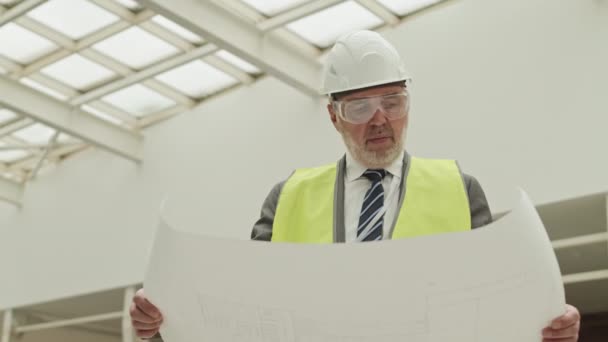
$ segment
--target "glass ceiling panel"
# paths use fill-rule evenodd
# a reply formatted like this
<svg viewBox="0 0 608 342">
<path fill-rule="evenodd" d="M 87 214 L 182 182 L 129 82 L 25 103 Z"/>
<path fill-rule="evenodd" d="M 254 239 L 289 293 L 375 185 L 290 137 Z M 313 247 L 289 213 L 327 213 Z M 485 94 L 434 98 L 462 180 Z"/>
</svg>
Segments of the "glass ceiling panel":
<svg viewBox="0 0 608 342">
<path fill-rule="evenodd" d="M 129 9 L 134 10 L 140 9 L 141 7 L 136 1 L 130 0 L 113 0 L 116 2 L 120 4 Z"/>
<path fill-rule="evenodd" d="M 168 30 L 176 34 L 192 43 L 198 44 L 203 42 L 203 39 L 199 36 L 192 32 L 179 25 L 168 19 L 160 15 L 155 15 L 151 20 L 167 29 Z"/>
<path fill-rule="evenodd" d="M 101 119 L 109 122 L 116 125 L 121 125 L 123 124 L 122 120 L 119 119 L 106 113 L 87 105 L 82 105 L 82 109 L 91 114 Z"/>
<path fill-rule="evenodd" d="M 76 143 L 81 142 L 80 140 L 67 134 L 62 132 L 63 133 L 60 133 L 57 139 L 58 142 L 61 143 Z"/>
<path fill-rule="evenodd" d="M 119 20 L 117 16 L 86 0 L 50 0 L 37 7 L 30 11 L 27 15 L 32 18 L 75 40 L 80 39 L 106 26 Z"/>
<path fill-rule="evenodd" d="M 114 72 L 78 54 L 73 54 L 40 70 L 41 72 L 62 82 L 72 87 L 80 90 L 84 90 L 97 83 L 111 78 L 116 75 Z"/>
<path fill-rule="evenodd" d="M 36 90 L 55 98 L 61 100 L 66 100 L 68 97 L 58 92 L 36 82 L 28 78 L 23 78 L 18 81 Z"/>
<path fill-rule="evenodd" d="M 157 79 L 186 94 L 191 97 L 196 98 L 204 97 L 238 83 L 236 79 L 229 75 L 199 60 L 193 61 L 157 76 Z"/>
<path fill-rule="evenodd" d="M 305 2 L 307 0 L 241 0 L 258 11 L 269 17 L 273 16 L 281 12 L 292 8 Z"/>
<path fill-rule="evenodd" d="M 384 21 L 357 3 L 351 0 L 331 7 L 324 10 L 298 20 L 287 25 L 287 28 L 319 47 L 324 48 L 328 47 L 335 42 L 338 37 L 349 32 L 360 29 L 371 29 L 384 23 Z"/>
<path fill-rule="evenodd" d="M 138 27 L 132 27 L 102 41 L 92 46 L 93 48 L 135 69 L 140 69 L 152 63 L 179 52 L 177 48 L 161 39 L 149 33 Z"/>
<path fill-rule="evenodd" d="M 36 123 L 17 131 L 12 134 L 15 137 L 23 140 L 28 143 L 33 144 L 44 144 L 48 143 L 54 134 L 55 134 L 56 130 L 44 125 L 39 123 Z"/>
<path fill-rule="evenodd" d="M 25 157 L 28 156 L 28 152 L 27 152 L 23 150 L 1 150 L 0 148 L 0 162 L 4 162 L 9 163 L 16 161 Z M 1 141 L 0 142 L 0 147 L 8 146 L 7 145 L 7 144 Z"/>
<path fill-rule="evenodd" d="M 395 13 L 400 16 L 404 16 L 410 13 L 427 6 L 440 2 L 442 0 L 378 0 L 381 4 Z"/>
<path fill-rule="evenodd" d="M 174 101 L 140 84 L 139 83 L 106 96 L 101 99 L 127 112 L 139 117 L 155 113 L 175 105 Z"/>
<path fill-rule="evenodd" d="M 16 24 L 10 22 L 0 27 L 0 54 L 5 56 L 21 64 L 28 64 L 40 57 L 58 48 L 58 46 L 49 40 Z"/>
<path fill-rule="evenodd" d="M 262 71 L 255 66 L 232 54 L 224 50 L 220 50 L 215 54 L 219 57 L 248 73 L 253 74 L 258 74 Z"/>
<path fill-rule="evenodd" d="M 7 109 L 0 109 L 0 124 L 15 118 L 16 116 L 17 118 L 17 114 Z"/>
</svg>

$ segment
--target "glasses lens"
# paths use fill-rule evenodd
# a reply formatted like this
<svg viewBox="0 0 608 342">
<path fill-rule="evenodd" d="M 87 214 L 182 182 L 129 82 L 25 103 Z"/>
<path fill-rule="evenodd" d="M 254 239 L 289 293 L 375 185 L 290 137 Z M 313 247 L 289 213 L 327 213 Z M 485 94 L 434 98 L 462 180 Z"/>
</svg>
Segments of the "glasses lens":
<svg viewBox="0 0 608 342">
<path fill-rule="evenodd" d="M 406 114 L 409 107 L 409 99 L 406 93 L 401 94 L 395 94 L 377 97 L 350 100 L 342 102 L 342 113 L 345 120 L 352 123 L 357 124 L 368 122 L 371 119 L 378 109 L 382 110 L 388 118 L 392 120 L 401 118 Z"/>
</svg>

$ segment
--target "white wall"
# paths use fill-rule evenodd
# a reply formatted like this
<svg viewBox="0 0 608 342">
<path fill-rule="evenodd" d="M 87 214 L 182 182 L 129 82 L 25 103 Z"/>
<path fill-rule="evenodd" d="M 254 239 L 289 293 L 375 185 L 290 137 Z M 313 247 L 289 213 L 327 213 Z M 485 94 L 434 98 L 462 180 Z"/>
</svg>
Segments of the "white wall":
<svg viewBox="0 0 608 342">
<path fill-rule="evenodd" d="M 145 162 L 140 167 L 101 151 L 90 150 L 63 163 L 58 169 L 27 185 L 23 210 L 0 206 L 0 309 L 115 287 L 141 281 L 161 199 L 169 194 L 169 214 L 178 224 L 210 234 L 246 238 L 263 199 L 270 187 L 297 167 L 316 165 L 338 159 L 343 149 L 318 100 L 310 99 L 276 80 L 269 78 L 232 92 L 146 132 Z M 457 0 L 413 19 L 385 33 L 406 58 L 414 74 L 414 102 L 407 147 L 413 154 L 434 157 L 453 157 L 460 160 L 464 170 L 475 175 L 485 187 L 493 210 L 498 211 L 508 208 L 515 184 L 523 186 L 537 203 L 608 190 L 608 164 L 606 160 L 608 108 L 603 96 L 608 88 L 608 2 L 604 0 Z"/>
</svg>

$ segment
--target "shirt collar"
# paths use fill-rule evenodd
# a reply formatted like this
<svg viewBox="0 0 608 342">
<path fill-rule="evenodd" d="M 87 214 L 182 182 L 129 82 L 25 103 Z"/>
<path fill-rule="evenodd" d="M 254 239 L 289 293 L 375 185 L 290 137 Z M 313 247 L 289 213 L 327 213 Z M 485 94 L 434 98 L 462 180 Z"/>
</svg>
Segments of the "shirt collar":
<svg viewBox="0 0 608 342">
<path fill-rule="evenodd" d="M 352 156 L 347 150 L 346 155 L 346 169 L 345 178 L 347 182 L 351 182 L 356 180 L 360 178 L 367 169 L 356 160 Z M 403 160 L 405 151 L 403 151 L 395 161 L 388 166 L 385 170 L 390 173 L 394 177 L 401 178 L 402 174 Z"/>
</svg>

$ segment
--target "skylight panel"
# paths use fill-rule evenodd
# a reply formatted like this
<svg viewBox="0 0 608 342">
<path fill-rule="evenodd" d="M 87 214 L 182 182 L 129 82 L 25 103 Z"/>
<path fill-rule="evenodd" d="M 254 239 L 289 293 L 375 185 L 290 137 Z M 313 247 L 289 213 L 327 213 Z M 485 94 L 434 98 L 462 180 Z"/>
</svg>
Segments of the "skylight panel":
<svg viewBox="0 0 608 342">
<path fill-rule="evenodd" d="M 19 160 L 28 156 L 28 152 L 24 150 L 16 150 L 18 149 L 12 150 L 4 150 L 0 149 L 0 162 L 10 163 Z M 0 141 L 0 147 L 4 147 L 8 145 L 4 142 Z"/>
<path fill-rule="evenodd" d="M 199 60 L 196 60 L 159 75 L 155 78 L 161 81 L 193 98 L 197 98 L 204 97 L 238 83 L 236 79 L 229 75 Z"/>
<path fill-rule="evenodd" d="M 55 134 L 56 130 L 40 123 L 36 123 L 17 131 L 12 134 L 13 136 L 25 141 L 31 144 L 44 144 L 48 143 L 53 136 Z"/>
<path fill-rule="evenodd" d="M 111 78 L 116 75 L 114 72 L 78 54 L 73 54 L 52 64 L 47 66 L 41 70 L 42 73 L 54 78 L 72 87 L 80 90 L 84 90 L 97 83 Z"/>
<path fill-rule="evenodd" d="M 176 34 L 192 43 L 202 43 L 203 39 L 198 35 L 190 31 L 170 20 L 160 15 L 155 15 L 151 20 L 156 23 L 160 25 L 166 29 Z"/>
<path fill-rule="evenodd" d="M 93 48 L 135 69 L 140 69 L 162 59 L 180 52 L 177 48 L 161 39 L 149 33 L 138 27 L 132 27 L 106 39 L 94 45 Z"/>
<path fill-rule="evenodd" d="M 1 110 L 0 108 L 0 124 L 11 120 L 17 117 L 17 114 L 7 109 L 2 108 Z"/>
<path fill-rule="evenodd" d="M 377 0 L 384 6 L 395 13 L 400 16 L 404 16 L 420 9 L 439 2 L 442 0 Z"/>
<path fill-rule="evenodd" d="M 258 11 L 267 16 L 270 17 L 275 15 L 286 10 L 293 8 L 307 1 L 305 0 L 241 0 Z"/>
<path fill-rule="evenodd" d="M 155 113 L 175 105 L 174 101 L 149 88 L 139 84 L 137 84 L 108 95 L 101 99 L 127 112 L 139 117 Z"/>
<path fill-rule="evenodd" d="M 368 29 L 376 27 L 384 23 L 384 21 L 357 3 L 351 0 L 328 8 L 324 10 L 298 20 L 287 25 L 288 29 L 299 35 L 308 41 L 322 48 L 327 47 L 334 43 L 337 38 L 346 33 L 361 29 Z"/>
<path fill-rule="evenodd" d="M 62 143 L 70 143 L 72 144 L 81 142 L 82 141 L 72 136 L 62 132 L 58 135 L 57 142 Z"/>
<path fill-rule="evenodd" d="M 50 0 L 31 10 L 27 15 L 28 16 L 75 40 L 80 39 L 113 23 L 119 20 L 118 16 L 94 4 L 87 0 Z"/>
<path fill-rule="evenodd" d="M 0 54 L 5 56 L 21 64 L 28 64 L 41 57 L 57 49 L 59 47 L 49 40 L 14 23 L 9 22 L 0 27 L 0 50 Z"/>
<path fill-rule="evenodd" d="M 227 51 L 221 50 L 216 53 L 217 56 L 248 73 L 253 74 L 258 74 L 262 71 L 255 66 Z"/>
<path fill-rule="evenodd" d="M 131 10 L 137 10 L 141 8 L 141 7 L 136 1 L 130 0 L 113 0 L 116 2 Z"/>
</svg>

